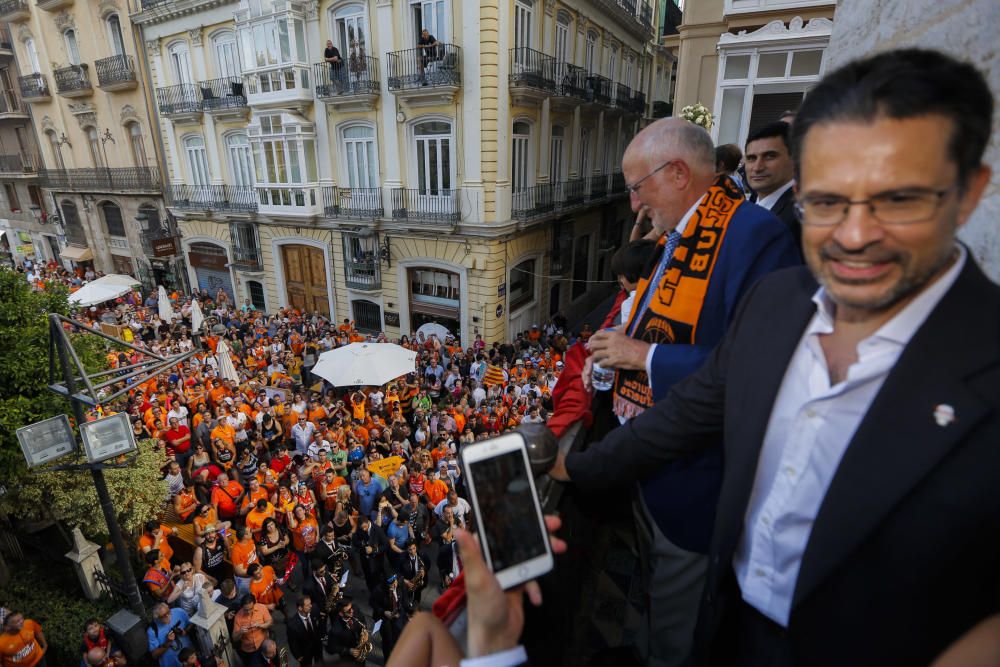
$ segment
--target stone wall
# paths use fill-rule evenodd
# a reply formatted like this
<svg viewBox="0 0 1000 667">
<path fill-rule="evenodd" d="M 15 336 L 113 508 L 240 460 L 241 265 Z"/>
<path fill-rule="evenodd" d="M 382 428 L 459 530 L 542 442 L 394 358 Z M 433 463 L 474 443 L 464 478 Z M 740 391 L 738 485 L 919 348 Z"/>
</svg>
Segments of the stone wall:
<svg viewBox="0 0 1000 667">
<path fill-rule="evenodd" d="M 972 62 L 984 72 L 997 100 L 995 108 L 992 138 L 984 159 L 993 169 L 992 180 L 979 207 L 960 235 L 969 246 L 980 264 L 994 280 L 1000 282 L 1000 161 L 1000 50 L 996 40 L 996 27 L 1000 26 L 1000 4 L 994 0 L 906 0 L 840 0 L 835 17 L 833 32 L 828 52 L 829 68 L 864 54 L 897 47 L 912 46 L 939 49 Z"/>
</svg>

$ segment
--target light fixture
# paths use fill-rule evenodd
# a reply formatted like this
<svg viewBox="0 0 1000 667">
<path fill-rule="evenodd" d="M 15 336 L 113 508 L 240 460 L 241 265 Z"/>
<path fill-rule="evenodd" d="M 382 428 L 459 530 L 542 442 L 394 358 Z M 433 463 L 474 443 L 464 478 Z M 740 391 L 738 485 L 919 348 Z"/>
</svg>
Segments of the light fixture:
<svg viewBox="0 0 1000 667">
<path fill-rule="evenodd" d="M 69 139 L 65 134 L 65 132 L 62 132 L 60 137 L 56 143 L 57 146 L 67 145 L 72 149 L 72 145 Z"/>
<path fill-rule="evenodd" d="M 140 231 L 145 232 L 147 228 L 149 217 L 146 213 L 141 211 L 137 213 L 134 219 L 137 224 Z"/>
<path fill-rule="evenodd" d="M 378 255 L 380 259 L 385 262 L 388 268 L 391 268 L 391 253 L 389 236 L 385 236 L 382 243 L 378 247 Z"/>
<path fill-rule="evenodd" d="M 397 112 L 396 117 L 397 122 L 401 123 L 405 122 L 407 118 L 405 114 L 405 113 L 401 110 Z"/>
<path fill-rule="evenodd" d="M 45 218 L 44 213 L 39 205 L 33 203 L 28 207 L 31 214 L 36 223 L 45 224 Z"/>
</svg>

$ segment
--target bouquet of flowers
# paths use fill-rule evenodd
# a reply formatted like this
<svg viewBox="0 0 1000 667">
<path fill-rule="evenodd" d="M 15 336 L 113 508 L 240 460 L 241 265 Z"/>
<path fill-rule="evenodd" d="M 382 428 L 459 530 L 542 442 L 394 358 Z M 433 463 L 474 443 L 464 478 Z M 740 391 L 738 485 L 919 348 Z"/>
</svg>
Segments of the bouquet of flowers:
<svg viewBox="0 0 1000 667">
<path fill-rule="evenodd" d="M 709 109 L 699 102 L 693 105 L 689 105 L 682 108 L 680 112 L 680 117 L 693 123 L 707 130 L 711 130 L 714 121 L 713 116 Z"/>
</svg>

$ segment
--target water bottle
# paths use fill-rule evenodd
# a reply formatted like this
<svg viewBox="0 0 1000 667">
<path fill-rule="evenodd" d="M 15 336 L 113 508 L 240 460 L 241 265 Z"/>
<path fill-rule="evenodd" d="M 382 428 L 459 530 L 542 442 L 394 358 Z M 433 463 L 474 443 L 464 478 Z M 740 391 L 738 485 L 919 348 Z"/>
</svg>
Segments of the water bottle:
<svg viewBox="0 0 1000 667">
<path fill-rule="evenodd" d="M 596 391 L 606 391 L 611 389 L 614 383 L 615 377 L 615 370 L 611 369 L 603 368 L 595 361 L 592 366 L 592 371 L 591 384 Z"/>
</svg>

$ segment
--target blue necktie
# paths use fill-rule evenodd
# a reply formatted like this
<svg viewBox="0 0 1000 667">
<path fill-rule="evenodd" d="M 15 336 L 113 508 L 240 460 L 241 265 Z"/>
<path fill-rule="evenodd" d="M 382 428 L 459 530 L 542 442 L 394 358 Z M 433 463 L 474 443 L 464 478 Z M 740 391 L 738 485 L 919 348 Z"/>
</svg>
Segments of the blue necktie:
<svg viewBox="0 0 1000 667">
<path fill-rule="evenodd" d="M 642 302 L 632 318 L 632 323 L 627 332 L 629 336 L 633 335 L 647 308 L 653 295 L 657 290 L 667 267 L 680 241 L 681 234 L 676 231 L 671 231 L 668 235 L 661 258 L 654 273 L 653 277 L 644 294 Z"/>
</svg>

